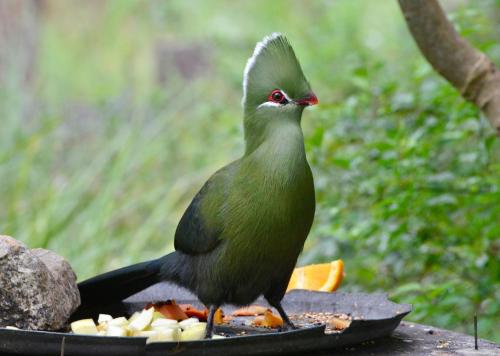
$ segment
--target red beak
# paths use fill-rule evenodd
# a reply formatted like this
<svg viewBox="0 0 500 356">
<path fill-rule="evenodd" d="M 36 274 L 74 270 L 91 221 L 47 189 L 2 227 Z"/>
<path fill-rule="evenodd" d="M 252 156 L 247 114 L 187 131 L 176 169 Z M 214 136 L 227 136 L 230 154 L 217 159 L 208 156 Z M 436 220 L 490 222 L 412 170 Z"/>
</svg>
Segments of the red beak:
<svg viewBox="0 0 500 356">
<path fill-rule="evenodd" d="M 308 96 L 302 99 L 296 101 L 297 104 L 306 106 L 310 106 L 315 105 L 319 103 L 318 99 L 315 94 L 311 92 Z"/>
</svg>

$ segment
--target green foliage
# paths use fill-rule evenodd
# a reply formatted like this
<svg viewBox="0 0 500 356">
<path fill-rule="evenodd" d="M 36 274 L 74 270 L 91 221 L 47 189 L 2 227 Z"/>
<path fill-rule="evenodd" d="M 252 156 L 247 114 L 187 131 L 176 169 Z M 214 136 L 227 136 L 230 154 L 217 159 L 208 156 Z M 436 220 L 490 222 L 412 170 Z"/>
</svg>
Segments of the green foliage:
<svg viewBox="0 0 500 356">
<path fill-rule="evenodd" d="M 318 203 L 316 220 L 300 264 L 343 258 L 347 271 L 344 290 L 387 291 L 395 301 L 414 304 L 414 310 L 408 319 L 471 333 L 473 312 L 479 313 L 480 336 L 499 341 L 500 292 L 499 288 L 500 142 L 476 109 L 463 101 L 457 92 L 435 74 L 415 48 L 395 1 L 315 1 L 306 6 L 300 1 L 262 1 L 234 2 L 225 0 L 196 3 L 180 1 L 151 2 L 112 0 L 105 2 L 49 2 L 39 33 L 37 76 L 29 87 L 22 81 L 20 62 L 13 59 L 0 87 L 0 232 L 22 240 L 31 246 L 51 248 L 68 258 L 82 279 L 103 271 L 170 252 L 176 223 L 192 196 L 213 171 L 242 153 L 240 97 L 242 71 L 256 41 L 274 30 L 286 33 L 322 105 L 307 111 L 303 120 L 308 155 L 315 175 Z M 500 46 L 494 22 L 500 13 L 497 0 L 455 9 L 451 16 L 461 33 L 496 60 L 500 59 Z M 154 62 L 159 39 L 171 46 L 201 47 L 209 61 L 196 77 L 185 79 L 175 66 L 168 68 L 168 82 L 159 86 Z"/>
<path fill-rule="evenodd" d="M 345 104 L 333 106 L 322 111 L 309 146 L 313 166 L 316 170 L 318 198 L 320 205 L 313 238 L 309 244 L 302 262 L 331 259 L 340 255 L 347 263 L 347 283 L 350 288 L 388 291 L 395 300 L 415 304 L 411 319 L 437 325 L 468 325 L 476 310 L 483 320 L 481 332 L 494 337 L 493 326 L 498 314 L 498 249 L 500 198 L 498 179 L 500 175 L 499 144 L 484 119 L 478 120 L 476 109 L 463 102 L 449 86 L 426 75 L 422 78 L 414 78 L 415 92 L 401 92 L 394 83 L 389 83 L 374 94 L 373 89 L 348 98 Z M 336 125 L 329 127 L 325 126 L 332 116 L 336 118 Z"/>
</svg>

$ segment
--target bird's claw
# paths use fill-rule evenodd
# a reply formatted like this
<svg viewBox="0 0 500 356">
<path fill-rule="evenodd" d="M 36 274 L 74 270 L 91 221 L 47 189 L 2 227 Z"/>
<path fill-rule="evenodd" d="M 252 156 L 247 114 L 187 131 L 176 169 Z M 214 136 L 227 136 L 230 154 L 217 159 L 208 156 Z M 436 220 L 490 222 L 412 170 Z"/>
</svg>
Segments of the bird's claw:
<svg viewBox="0 0 500 356">
<path fill-rule="evenodd" d="M 292 322 L 286 323 L 286 321 L 280 329 L 281 332 L 288 331 L 290 331 L 298 329 L 297 325 L 296 327 Z"/>
</svg>

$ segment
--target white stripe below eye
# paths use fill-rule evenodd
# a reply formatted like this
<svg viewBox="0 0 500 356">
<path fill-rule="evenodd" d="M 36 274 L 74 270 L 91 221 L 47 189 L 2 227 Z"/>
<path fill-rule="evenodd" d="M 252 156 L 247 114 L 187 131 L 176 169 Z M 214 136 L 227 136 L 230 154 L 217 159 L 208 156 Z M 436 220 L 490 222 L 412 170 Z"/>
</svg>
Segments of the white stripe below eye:
<svg viewBox="0 0 500 356">
<path fill-rule="evenodd" d="M 287 100 L 288 102 L 292 102 L 294 100 L 290 99 L 290 98 L 285 91 L 284 91 L 280 89 L 279 89 L 283 94 Z"/>
<path fill-rule="evenodd" d="M 259 105 L 258 108 L 265 107 L 279 107 L 283 105 L 281 104 L 269 101 L 268 101 L 266 102 L 265 102 Z"/>
</svg>

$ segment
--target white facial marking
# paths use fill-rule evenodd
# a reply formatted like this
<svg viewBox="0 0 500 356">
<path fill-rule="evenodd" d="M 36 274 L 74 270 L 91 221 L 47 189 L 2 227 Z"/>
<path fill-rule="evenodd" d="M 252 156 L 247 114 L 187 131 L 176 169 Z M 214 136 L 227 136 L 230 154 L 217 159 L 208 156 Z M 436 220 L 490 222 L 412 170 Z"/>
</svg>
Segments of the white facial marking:
<svg viewBox="0 0 500 356">
<path fill-rule="evenodd" d="M 244 71 L 243 84 L 243 92 L 242 105 L 244 105 L 246 101 L 248 75 L 251 69 L 254 65 L 257 57 L 263 49 L 267 47 L 268 43 L 281 35 L 281 33 L 275 32 L 270 35 L 265 37 L 264 37 L 262 41 L 257 43 L 252 56 L 248 60 Z"/>
<path fill-rule="evenodd" d="M 279 89 L 287 100 L 288 102 L 292 102 L 292 100 L 287 94 L 284 90 Z"/>
<path fill-rule="evenodd" d="M 267 101 L 263 103 L 258 106 L 258 108 L 265 107 L 279 107 L 282 105 L 279 103 L 268 101 Z"/>
</svg>

